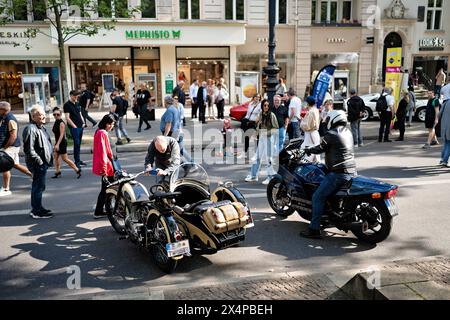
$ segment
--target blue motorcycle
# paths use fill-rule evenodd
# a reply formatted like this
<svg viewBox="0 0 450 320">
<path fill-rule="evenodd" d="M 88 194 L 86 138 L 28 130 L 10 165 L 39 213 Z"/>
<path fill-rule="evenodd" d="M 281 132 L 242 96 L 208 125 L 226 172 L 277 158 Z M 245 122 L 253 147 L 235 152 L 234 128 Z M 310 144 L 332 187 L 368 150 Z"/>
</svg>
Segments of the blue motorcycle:
<svg viewBox="0 0 450 320">
<path fill-rule="evenodd" d="M 362 176 L 356 176 L 349 184 L 344 186 L 333 196 L 328 199 L 321 221 L 321 228 L 337 228 L 346 232 L 351 231 L 358 239 L 372 244 L 381 242 L 388 237 L 392 229 L 393 217 L 399 214 L 395 199 L 399 187 L 374 179 Z M 327 173 L 327 168 L 324 164 L 311 163 L 306 160 L 305 153 L 300 147 L 302 143 L 302 139 L 294 139 L 279 154 L 279 171 L 270 181 L 267 188 L 267 197 L 270 205 L 277 215 L 286 217 L 297 211 L 303 219 L 310 221 L 312 216 L 312 196 Z"/>
</svg>

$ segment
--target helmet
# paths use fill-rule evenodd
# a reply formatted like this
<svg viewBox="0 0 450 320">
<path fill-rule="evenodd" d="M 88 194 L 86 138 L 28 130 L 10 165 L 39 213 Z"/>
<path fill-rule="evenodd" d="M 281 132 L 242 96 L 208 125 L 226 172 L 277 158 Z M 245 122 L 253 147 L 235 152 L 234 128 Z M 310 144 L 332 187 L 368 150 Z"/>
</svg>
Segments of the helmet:
<svg viewBox="0 0 450 320">
<path fill-rule="evenodd" d="M 340 123 L 342 123 L 342 125 L 346 125 L 347 121 L 347 117 L 344 111 L 340 110 L 333 110 L 329 115 L 329 120 L 327 126 L 328 130 L 335 126 L 335 124 Z"/>
</svg>

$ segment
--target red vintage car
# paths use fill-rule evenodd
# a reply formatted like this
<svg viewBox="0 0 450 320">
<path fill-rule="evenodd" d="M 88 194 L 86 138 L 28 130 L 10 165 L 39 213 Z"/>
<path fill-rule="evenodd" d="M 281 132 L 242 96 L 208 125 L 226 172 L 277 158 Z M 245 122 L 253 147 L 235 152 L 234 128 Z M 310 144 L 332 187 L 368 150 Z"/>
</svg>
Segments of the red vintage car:
<svg viewBox="0 0 450 320">
<path fill-rule="evenodd" d="M 242 104 L 233 106 L 234 107 L 230 108 L 230 118 L 234 120 L 241 121 L 245 116 L 247 112 L 250 101 L 249 101 Z M 301 115 L 302 119 L 305 116 L 306 112 L 306 108 L 302 108 Z"/>
</svg>

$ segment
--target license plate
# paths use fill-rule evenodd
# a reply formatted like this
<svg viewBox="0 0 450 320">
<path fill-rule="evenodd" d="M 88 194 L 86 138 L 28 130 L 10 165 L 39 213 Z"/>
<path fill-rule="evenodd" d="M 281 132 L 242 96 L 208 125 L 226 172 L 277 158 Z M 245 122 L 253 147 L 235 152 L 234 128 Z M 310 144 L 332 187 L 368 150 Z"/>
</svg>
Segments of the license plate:
<svg viewBox="0 0 450 320">
<path fill-rule="evenodd" d="M 187 240 L 177 242 L 173 243 L 167 243 L 166 246 L 167 253 L 168 257 L 178 256 L 180 255 L 189 254 L 190 252 L 189 241 Z"/>
<path fill-rule="evenodd" d="M 390 199 L 385 200 L 387 207 L 391 215 L 391 216 L 395 216 L 399 214 L 397 205 L 394 198 L 390 198 Z"/>
</svg>

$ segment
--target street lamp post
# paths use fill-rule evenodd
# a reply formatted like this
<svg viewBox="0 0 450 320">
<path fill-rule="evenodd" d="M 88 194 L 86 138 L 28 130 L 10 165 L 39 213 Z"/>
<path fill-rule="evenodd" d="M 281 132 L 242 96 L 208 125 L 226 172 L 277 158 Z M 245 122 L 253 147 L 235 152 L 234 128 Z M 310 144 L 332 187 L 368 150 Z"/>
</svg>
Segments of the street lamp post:
<svg viewBox="0 0 450 320">
<path fill-rule="evenodd" d="M 276 4 L 276 0 L 269 0 L 269 42 L 268 46 L 269 50 L 268 57 L 268 66 L 264 68 L 264 72 L 266 73 L 268 77 L 266 81 L 266 91 L 269 102 L 271 107 L 273 107 L 273 98 L 276 92 L 276 87 L 278 83 L 277 75 L 280 70 L 276 63 L 275 58 L 275 49 L 276 45 L 275 40 L 275 22 Z"/>
</svg>

